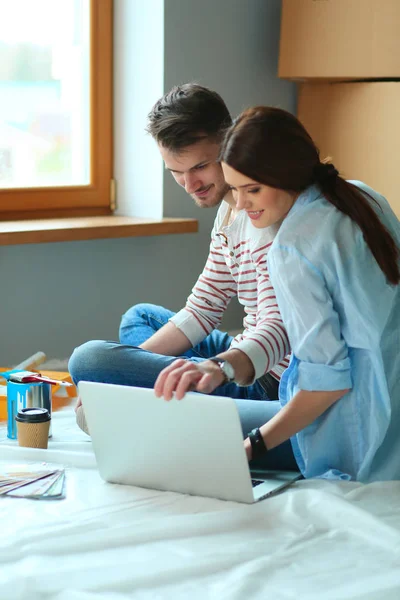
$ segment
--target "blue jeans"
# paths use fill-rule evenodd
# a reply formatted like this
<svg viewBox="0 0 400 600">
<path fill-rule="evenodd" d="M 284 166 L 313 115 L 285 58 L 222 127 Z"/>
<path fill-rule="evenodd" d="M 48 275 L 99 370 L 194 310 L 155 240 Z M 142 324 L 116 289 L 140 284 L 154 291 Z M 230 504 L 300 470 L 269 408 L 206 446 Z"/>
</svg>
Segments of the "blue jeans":
<svg viewBox="0 0 400 600">
<path fill-rule="evenodd" d="M 159 373 L 178 357 L 161 355 L 144 350 L 138 347 L 166 323 L 174 313 L 162 307 L 149 304 L 140 304 L 131 308 L 123 315 L 120 327 L 120 343 L 110 341 L 96 340 L 85 343 L 74 350 L 69 362 L 69 370 L 76 385 L 83 380 L 149 388 L 153 387 Z M 233 383 L 216 388 L 212 395 L 233 397 L 238 407 L 244 438 L 253 427 L 259 427 L 273 417 L 281 409 L 278 400 L 270 400 L 261 385 L 257 381 L 252 385 L 244 388 Z M 203 342 L 181 355 L 194 362 L 200 362 L 229 349 L 232 339 L 227 333 L 214 330 Z M 289 440 L 271 451 L 260 461 L 251 463 L 253 468 L 297 469 Z"/>
</svg>

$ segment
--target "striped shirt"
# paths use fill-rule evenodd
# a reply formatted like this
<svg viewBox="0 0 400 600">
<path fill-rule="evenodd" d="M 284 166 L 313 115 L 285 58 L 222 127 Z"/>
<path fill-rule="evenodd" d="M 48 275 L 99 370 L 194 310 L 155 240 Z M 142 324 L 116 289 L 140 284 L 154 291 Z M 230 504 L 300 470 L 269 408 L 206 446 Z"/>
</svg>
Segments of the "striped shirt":
<svg viewBox="0 0 400 600">
<path fill-rule="evenodd" d="M 211 236 L 210 252 L 204 269 L 193 289 L 185 307 L 170 320 L 186 335 L 194 347 L 201 342 L 206 336 L 219 326 L 228 304 L 233 297 L 237 296 L 239 302 L 244 308 L 243 332 L 234 338 L 230 347 L 243 351 L 249 358 L 253 364 L 256 380 L 268 371 L 278 380 L 288 365 L 289 342 L 279 311 L 274 291 L 270 282 L 267 265 L 267 255 L 278 229 L 276 226 L 262 229 L 255 228 L 244 211 L 240 211 L 232 222 L 227 224 L 231 210 L 227 202 L 222 202 L 217 214 Z"/>
</svg>

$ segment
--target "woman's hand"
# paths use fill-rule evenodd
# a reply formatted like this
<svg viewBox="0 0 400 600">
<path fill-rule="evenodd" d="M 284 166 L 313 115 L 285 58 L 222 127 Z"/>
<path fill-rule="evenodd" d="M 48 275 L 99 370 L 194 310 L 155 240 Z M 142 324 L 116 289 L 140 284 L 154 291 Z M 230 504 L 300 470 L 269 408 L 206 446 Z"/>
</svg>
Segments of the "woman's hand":
<svg viewBox="0 0 400 600">
<path fill-rule="evenodd" d="M 171 400 L 174 392 L 176 399 L 181 400 L 188 391 L 195 391 L 207 394 L 213 391 L 224 382 L 225 377 L 218 365 L 211 361 L 206 361 L 199 363 L 192 362 L 184 359 L 178 359 L 161 371 L 155 383 L 154 390 L 157 397 L 163 396 L 165 400 Z"/>
<path fill-rule="evenodd" d="M 247 437 L 244 441 L 244 447 L 246 452 L 247 460 L 250 461 L 252 457 L 252 449 L 250 441 L 251 440 Z"/>
</svg>

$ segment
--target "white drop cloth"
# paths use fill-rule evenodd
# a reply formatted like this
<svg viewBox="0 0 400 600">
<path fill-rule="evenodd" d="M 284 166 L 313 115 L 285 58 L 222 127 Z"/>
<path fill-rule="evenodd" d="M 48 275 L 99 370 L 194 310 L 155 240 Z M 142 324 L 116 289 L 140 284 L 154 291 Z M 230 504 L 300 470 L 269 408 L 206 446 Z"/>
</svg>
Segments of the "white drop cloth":
<svg viewBox="0 0 400 600">
<path fill-rule="evenodd" d="M 90 440 L 76 427 L 72 408 L 53 415 L 53 436 L 47 451 L 21 448 L 5 438 L 5 427 L 0 427 L 0 467 L 30 461 L 58 462 L 66 466 L 66 499 L 59 501 L 45 501 L 0 497 L 0 600 L 170 600 L 267 600 L 303 600 L 400 600 L 400 481 L 365 485 L 347 482 L 301 481 L 281 494 L 250 506 L 216 500 L 103 483 L 97 472 Z"/>
</svg>

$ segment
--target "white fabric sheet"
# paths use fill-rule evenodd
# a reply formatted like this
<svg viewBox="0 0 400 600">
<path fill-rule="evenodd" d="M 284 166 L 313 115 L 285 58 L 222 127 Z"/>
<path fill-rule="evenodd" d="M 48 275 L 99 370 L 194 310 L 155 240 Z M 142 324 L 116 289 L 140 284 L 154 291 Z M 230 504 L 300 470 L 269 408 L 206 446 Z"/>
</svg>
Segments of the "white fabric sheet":
<svg viewBox="0 0 400 600">
<path fill-rule="evenodd" d="M 53 436 L 47 451 L 20 448 L 5 437 L 5 427 L 0 428 L 0 466 L 31 461 L 57 462 L 66 466 L 66 499 L 59 501 L 45 501 L 0 497 L 0 600 L 152 600 L 157 599 L 228 600 L 290 599 L 323 600 L 400 600 L 400 482 L 365 484 L 311 480 L 298 482 L 283 493 L 250 506 L 234 503 L 104 483 L 98 475 L 90 439 L 77 429 L 72 408 L 53 416 Z"/>
</svg>

